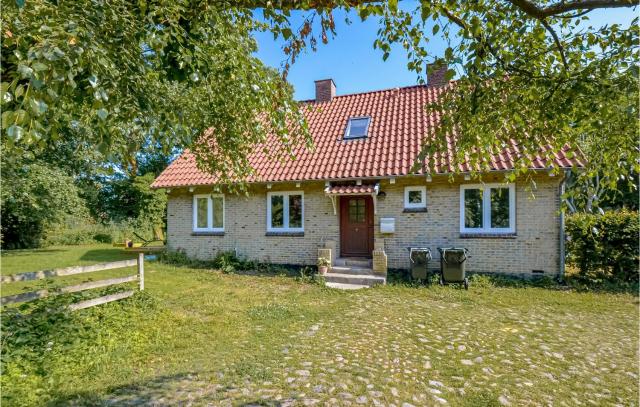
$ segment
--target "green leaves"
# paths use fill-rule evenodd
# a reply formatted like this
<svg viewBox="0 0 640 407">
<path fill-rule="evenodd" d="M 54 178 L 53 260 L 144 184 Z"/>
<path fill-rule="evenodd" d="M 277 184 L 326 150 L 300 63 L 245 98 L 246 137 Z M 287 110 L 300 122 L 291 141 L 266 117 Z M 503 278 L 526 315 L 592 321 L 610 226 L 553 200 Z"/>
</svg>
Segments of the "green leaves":
<svg viewBox="0 0 640 407">
<path fill-rule="evenodd" d="M 39 154 L 63 137 L 94 148 L 112 157 L 125 157 L 138 147 L 152 143 L 169 149 L 192 147 L 194 139 L 203 144 L 202 148 L 193 148 L 203 168 L 227 178 L 244 178 L 252 172 L 246 158 L 256 144 L 264 143 L 269 133 L 283 148 L 282 153 L 289 154 L 295 144 L 295 132 L 300 130 L 302 143 L 306 141 L 304 122 L 292 97 L 292 90 L 275 71 L 268 68 L 253 56 L 256 46 L 253 35 L 256 29 L 264 29 L 265 23 L 254 20 L 252 10 L 228 7 L 226 3 L 213 3 L 204 9 L 192 2 L 145 3 L 136 8 L 124 0 L 97 3 L 87 0 L 73 2 L 27 2 L 22 5 L 7 4 L 3 10 L 2 73 L 2 142 L 8 154 Z M 274 28 L 286 39 L 294 37 L 285 11 Z M 209 140 L 200 136 L 210 127 L 216 130 L 214 139 L 221 149 L 211 152 Z M 287 122 L 303 124 L 292 130 Z M 253 89 L 252 84 L 260 84 L 259 92 Z M 332 30 L 331 20 L 327 20 L 327 30 Z"/>
<path fill-rule="evenodd" d="M 624 28 L 617 24 L 600 27 L 586 26 L 583 22 L 586 15 L 573 18 L 549 16 L 540 21 L 514 2 L 489 1 L 473 2 L 433 1 L 423 0 L 411 11 L 398 10 L 396 15 L 391 5 L 384 14 L 374 47 L 383 50 L 382 60 L 388 59 L 392 44 L 401 44 L 407 53 L 407 67 L 418 75 L 418 80 L 428 82 L 422 67 L 441 58 L 451 68 L 455 67 L 461 76 L 454 87 L 429 109 L 440 114 L 442 119 L 433 133 L 426 135 L 429 140 L 421 154 L 427 166 L 434 166 L 433 155 L 448 148 L 447 138 L 455 133 L 456 145 L 452 170 L 467 162 L 478 172 L 491 169 L 491 156 L 507 153 L 506 146 L 517 143 L 520 151 L 528 151 L 530 155 L 516 155 L 518 171 L 510 176 L 524 175 L 533 164 L 533 156 L 538 155 L 552 167 L 556 165 L 555 154 L 577 155 L 587 167 L 587 173 L 602 171 L 608 179 L 617 179 L 640 166 L 640 155 L 632 138 L 639 133 L 637 115 L 623 113 L 629 111 L 637 111 L 632 92 L 638 85 L 637 65 L 640 39 L 637 21 Z M 444 55 L 435 55 L 428 45 L 429 38 L 438 37 L 447 44 Z M 587 154 L 586 159 L 566 149 L 567 144 Z M 445 79 L 452 79 L 457 71 L 449 68 Z"/>
</svg>

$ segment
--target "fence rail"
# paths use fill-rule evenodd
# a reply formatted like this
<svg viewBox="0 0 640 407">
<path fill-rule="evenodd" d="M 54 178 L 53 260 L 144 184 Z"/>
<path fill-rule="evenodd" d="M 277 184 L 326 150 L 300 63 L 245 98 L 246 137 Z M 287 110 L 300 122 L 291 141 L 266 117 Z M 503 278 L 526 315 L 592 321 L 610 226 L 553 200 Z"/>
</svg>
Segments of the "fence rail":
<svg viewBox="0 0 640 407">
<path fill-rule="evenodd" d="M 129 282 L 138 281 L 140 291 L 144 290 L 144 253 L 140 252 L 137 259 L 133 259 L 85 266 L 78 266 L 22 273 L 12 275 L 2 276 L 0 282 L 7 283 L 38 280 L 42 279 L 108 270 L 129 267 L 137 265 L 138 273 L 134 275 L 87 282 L 63 287 L 57 290 L 50 290 L 44 289 L 7 296 L 0 297 L 0 305 L 7 305 L 16 303 L 27 302 L 54 295 L 66 293 L 71 293 L 117 285 Z M 75 303 L 68 307 L 72 310 L 83 309 L 129 297 L 134 294 L 134 290 L 130 290 Z"/>
</svg>

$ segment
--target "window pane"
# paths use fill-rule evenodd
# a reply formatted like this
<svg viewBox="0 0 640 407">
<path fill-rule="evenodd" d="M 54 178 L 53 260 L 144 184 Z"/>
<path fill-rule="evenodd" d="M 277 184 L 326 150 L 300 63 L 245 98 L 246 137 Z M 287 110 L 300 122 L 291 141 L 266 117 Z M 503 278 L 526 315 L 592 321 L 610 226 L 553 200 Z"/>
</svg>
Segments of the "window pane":
<svg viewBox="0 0 640 407">
<path fill-rule="evenodd" d="M 363 118 L 359 119 L 350 119 L 349 124 L 349 131 L 347 137 L 363 137 L 367 135 L 367 127 L 369 122 L 369 118 Z"/>
<path fill-rule="evenodd" d="M 491 200 L 491 228 L 509 228 L 509 188 L 492 188 L 490 192 Z"/>
<path fill-rule="evenodd" d="M 357 222 L 362 223 L 365 221 L 365 200 L 363 199 L 358 199 L 357 208 Z"/>
<path fill-rule="evenodd" d="M 213 209 L 213 223 L 212 228 L 223 228 L 223 197 L 212 197 Z"/>
<path fill-rule="evenodd" d="M 196 201 L 197 208 L 196 215 L 197 217 L 196 222 L 197 228 L 208 228 L 208 198 L 204 197 L 205 198 L 197 198 Z"/>
<path fill-rule="evenodd" d="M 351 223 L 361 223 L 365 222 L 366 205 L 364 199 L 350 199 L 349 202 L 349 211 L 348 209 L 349 221 Z"/>
<path fill-rule="evenodd" d="M 289 195 L 289 228 L 302 228 L 302 195 Z"/>
<path fill-rule="evenodd" d="M 419 204 L 422 203 L 422 192 L 420 191 L 409 191 L 408 193 L 408 197 L 409 203 L 415 204 Z"/>
<path fill-rule="evenodd" d="M 466 228 L 483 228 L 483 214 L 482 191 L 479 189 L 464 189 L 464 214 L 465 218 L 464 222 Z"/>
<path fill-rule="evenodd" d="M 278 228 L 284 227 L 284 209 L 283 205 L 284 203 L 282 195 L 271 195 L 271 227 Z"/>
</svg>

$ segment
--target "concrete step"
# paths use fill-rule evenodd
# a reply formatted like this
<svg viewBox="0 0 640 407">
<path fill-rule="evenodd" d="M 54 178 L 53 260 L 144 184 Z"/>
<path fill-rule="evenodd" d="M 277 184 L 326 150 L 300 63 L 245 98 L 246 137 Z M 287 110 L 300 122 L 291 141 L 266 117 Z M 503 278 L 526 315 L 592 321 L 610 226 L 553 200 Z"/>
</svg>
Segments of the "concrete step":
<svg viewBox="0 0 640 407">
<path fill-rule="evenodd" d="M 327 281 L 326 286 L 332 288 L 346 290 L 355 290 L 370 287 L 366 285 L 352 284 L 338 283 L 328 282 Z"/>
<path fill-rule="evenodd" d="M 372 268 L 368 267 L 366 268 L 360 267 L 338 266 L 332 266 L 330 272 L 333 273 L 347 274 L 368 275 L 373 274 Z"/>
<path fill-rule="evenodd" d="M 337 258 L 334 262 L 334 266 L 345 267 L 349 267 L 370 268 L 372 265 L 372 259 L 356 258 Z"/>
<path fill-rule="evenodd" d="M 325 274 L 324 277 L 326 282 L 337 283 L 350 284 L 372 286 L 379 284 L 386 284 L 386 278 L 384 277 L 371 274 L 357 274 L 337 273 L 332 271 L 332 272 Z"/>
</svg>

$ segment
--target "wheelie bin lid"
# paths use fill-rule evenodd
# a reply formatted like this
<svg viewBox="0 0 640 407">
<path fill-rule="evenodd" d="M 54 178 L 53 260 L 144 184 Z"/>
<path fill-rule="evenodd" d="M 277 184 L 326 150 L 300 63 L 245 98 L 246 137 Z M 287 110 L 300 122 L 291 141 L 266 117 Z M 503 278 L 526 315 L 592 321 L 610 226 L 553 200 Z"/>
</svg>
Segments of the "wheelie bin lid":
<svg viewBox="0 0 640 407">
<path fill-rule="evenodd" d="M 431 252 L 430 248 L 426 247 L 409 247 L 407 248 L 410 253 L 410 258 L 411 262 L 414 262 L 413 257 L 413 253 L 416 252 L 426 253 L 428 255 L 428 259 L 431 259 Z"/>
</svg>

